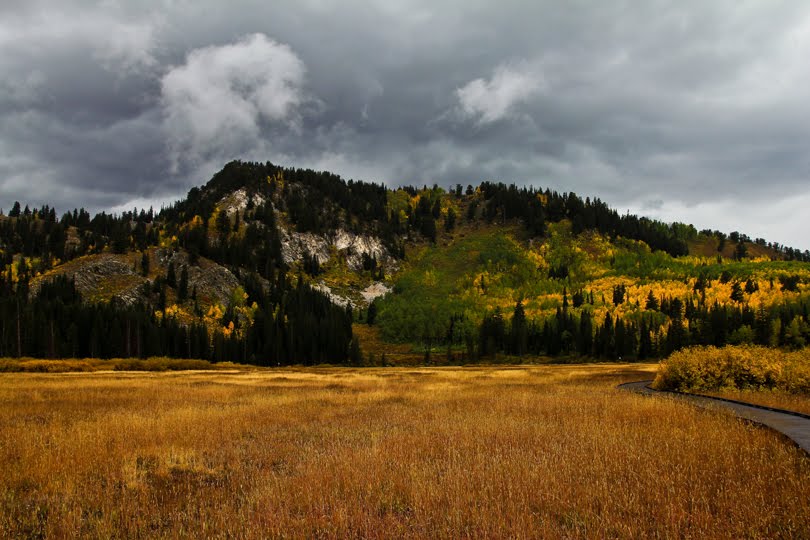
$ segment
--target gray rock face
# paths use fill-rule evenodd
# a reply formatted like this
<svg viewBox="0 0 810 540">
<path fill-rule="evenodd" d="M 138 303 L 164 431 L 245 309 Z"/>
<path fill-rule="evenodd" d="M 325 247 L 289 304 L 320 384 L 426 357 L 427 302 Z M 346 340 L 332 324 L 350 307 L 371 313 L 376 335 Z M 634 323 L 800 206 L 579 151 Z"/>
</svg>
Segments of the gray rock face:
<svg viewBox="0 0 810 540">
<path fill-rule="evenodd" d="M 57 273 L 69 277 L 74 280 L 77 289 L 84 298 L 91 298 L 104 295 L 107 291 L 111 292 L 110 297 L 118 299 L 129 306 L 143 299 L 141 288 L 147 280 L 135 272 L 130 264 L 117 255 L 111 254 L 101 254 L 90 259 L 84 264 L 77 262 L 68 269 Z M 39 290 L 43 282 L 49 280 L 46 278 L 33 283 L 30 292 L 34 296 Z"/>
<path fill-rule="evenodd" d="M 375 282 L 362 291 L 361 295 L 365 301 L 369 304 L 377 298 L 384 296 L 392 290 L 381 282 Z"/>
<path fill-rule="evenodd" d="M 351 299 L 341 296 L 333 292 L 330 287 L 325 284 L 323 281 L 313 287 L 313 288 L 323 293 L 335 304 L 344 308 L 348 305 L 354 308 L 355 304 Z"/>
<path fill-rule="evenodd" d="M 226 213 L 231 218 L 236 212 L 244 212 L 247 207 L 249 196 L 246 190 L 242 188 L 224 197 L 220 200 L 219 205 Z M 265 200 L 260 194 L 253 194 L 252 201 L 255 206 L 263 204 Z"/>
<path fill-rule="evenodd" d="M 217 303 L 227 306 L 236 287 L 240 285 L 239 281 L 231 271 L 222 266 L 207 260 L 201 260 L 198 265 L 190 265 L 188 255 L 184 252 L 174 252 L 170 250 L 161 249 L 156 252 L 161 265 L 174 264 L 178 279 L 183 266 L 188 266 L 189 281 L 188 286 L 190 292 L 196 287 L 198 291 Z"/>
<path fill-rule="evenodd" d="M 303 258 L 305 252 L 317 258 L 320 265 L 329 261 L 335 252 L 345 259 L 350 270 L 357 271 L 362 269 L 363 255 L 376 258 L 378 262 L 388 266 L 394 261 L 379 238 L 368 235 L 359 235 L 339 229 L 332 235 L 317 235 L 310 233 L 289 232 L 280 227 L 280 232 L 282 243 L 282 256 L 287 264 Z"/>
</svg>

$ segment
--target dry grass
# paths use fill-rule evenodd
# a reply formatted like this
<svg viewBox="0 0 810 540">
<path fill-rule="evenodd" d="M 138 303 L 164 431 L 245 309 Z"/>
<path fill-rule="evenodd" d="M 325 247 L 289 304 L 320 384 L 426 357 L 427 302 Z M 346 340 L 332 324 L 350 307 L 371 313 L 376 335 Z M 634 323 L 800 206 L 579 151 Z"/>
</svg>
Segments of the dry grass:
<svg viewBox="0 0 810 540">
<path fill-rule="evenodd" d="M 705 395 L 715 396 L 740 401 L 771 407 L 799 412 L 810 415 L 810 396 L 803 394 L 792 394 L 779 390 L 747 390 L 721 389 L 723 390 L 705 392 Z"/>
<path fill-rule="evenodd" d="M 676 538 L 809 537 L 810 529 L 810 459 L 768 431 L 667 399 L 647 398 L 615 389 L 616 383 L 650 377 L 655 367 L 598 365 L 491 368 L 281 370 L 225 373 L 148 373 L 0 374 L 0 537 L 268 537 L 571 538 Z"/>
<path fill-rule="evenodd" d="M 201 370 L 230 370 L 235 368 L 251 369 L 247 366 L 228 363 L 212 363 L 205 360 L 185 359 L 179 359 L 164 357 L 153 357 L 145 359 L 130 358 L 102 359 L 66 359 L 0 358 L 0 372 L 45 373 L 89 372 L 102 371 L 176 371 Z"/>
</svg>

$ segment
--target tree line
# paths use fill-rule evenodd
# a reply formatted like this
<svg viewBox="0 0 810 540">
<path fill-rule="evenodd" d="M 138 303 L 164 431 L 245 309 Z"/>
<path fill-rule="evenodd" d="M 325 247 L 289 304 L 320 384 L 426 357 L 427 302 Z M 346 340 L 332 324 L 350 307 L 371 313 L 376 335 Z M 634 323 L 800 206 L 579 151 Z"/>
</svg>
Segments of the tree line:
<svg viewBox="0 0 810 540">
<path fill-rule="evenodd" d="M 268 286 L 257 277 L 246 276 L 247 301 L 254 306 L 252 324 L 237 315 L 233 305 L 228 306 L 213 328 L 200 317 L 190 322 L 181 322 L 165 308 L 149 303 L 127 305 L 116 299 L 105 302 L 84 302 L 72 279 L 61 275 L 43 283 L 35 294 L 31 294 L 26 280 L 13 284 L 7 281 L 0 282 L 0 357 L 71 358 L 108 358 L 164 356 L 269 365 L 360 362 L 360 353 L 352 335 L 352 312 L 335 305 L 323 294 L 300 281 L 295 284 L 288 284 L 282 272 L 277 280 Z"/>
<path fill-rule="evenodd" d="M 787 300 L 769 307 L 754 308 L 743 303 L 706 305 L 700 298 L 690 298 L 685 302 L 678 298 L 667 297 L 655 298 L 651 293 L 642 311 L 625 318 L 609 311 L 598 321 L 590 309 L 573 310 L 569 308 L 567 294 L 554 315 L 542 321 L 527 321 L 522 301 L 517 303 L 508 324 L 500 310 L 487 314 L 480 325 L 477 336 L 466 336 L 468 357 L 474 359 L 488 359 L 499 353 L 517 356 L 532 355 L 565 356 L 576 355 L 608 360 L 641 360 L 666 357 L 673 352 L 694 345 L 756 344 L 774 347 L 801 348 L 810 341 L 810 299 Z"/>
</svg>

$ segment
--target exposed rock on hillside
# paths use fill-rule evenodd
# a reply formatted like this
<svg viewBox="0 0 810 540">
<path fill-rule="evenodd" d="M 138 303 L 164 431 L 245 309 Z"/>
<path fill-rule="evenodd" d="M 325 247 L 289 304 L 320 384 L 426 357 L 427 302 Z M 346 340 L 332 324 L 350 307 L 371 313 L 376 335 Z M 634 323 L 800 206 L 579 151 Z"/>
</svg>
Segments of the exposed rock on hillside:
<svg viewBox="0 0 810 540">
<path fill-rule="evenodd" d="M 372 302 L 377 298 L 381 297 L 391 292 L 391 289 L 381 282 L 375 282 L 362 291 L 361 294 L 365 301 L 370 304 Z"/>
<path fill-rule="evenodd" d="M 390 265 L 394 261 L 379 238 L 368 235 L 358 235 L 339 228 L 333 235 L 318 235 L 311 233 L 288 232 L 282 228 L 280 230 L 282 242 L 282 256 L 287 264 L 303 258 L 305 252 L 317 258 L 320 265 L 329 261 L 333 253 L 333 249 L 345 259 L 350 270 L 357 271 L 363 269 L 363 254 L 374 258 L 381 264 Z"/>
<path fill-rule="evenodd" d="M 234 274 L 225 267 L 206 259 L 200 259 L 196 265 L 190 265 L 188 254 L 183 251 L 157 250 L 158 259 L 161 265 L 167 267 L 169 263 L 173 263 L 178 274 L 183 266 L 188 266 L 188 275 L 189 279 L 188 286 L 190 292 L 196 287 L 199 296 L 208 302 L 227 305 L 230 300 L 234 290 L 240 283 Z"/>
<path fill-rule="evenodd" d="M 33 281 L 31 288 L 31 294 L 36 294 L 42 283 L 52 277 L 59 275 L 64 275 L 74 279 L 77 289 L 83 297 L 93 300 L 116 298 L 128 305 L 134 304 L 143 298 L 141 291 L 146 279 L 135 272 L 131 264 L 125 255 L 107 254 L 100 254 L 85 257 L 69 262 L 50 274 Z"/>
<path fill-rule="evenodd" d="M 226 212 L 229 217 L 233 216 L 236 212 L 244 212 L 248 205 L 249 196 L 246 190 L 242 188 L 222 198 L 218 206 L 224 211 Z M 265 198 L 261 195 L 257 193 L 252 196 L 252 202 L 255 206 L 259 206 L 265 202 Z"/>
<path fill-rule="evenodd" d="M 313 288 L 325 294 L 333 303 L 342 307 L 350 306 L 353 308 L 355 307 L 355 303 L 350 299 L 339 295 L 333 292 L 330 287 L 326 285 L 322 280 L 321 282 L 313 286 Z"/>
</svg>

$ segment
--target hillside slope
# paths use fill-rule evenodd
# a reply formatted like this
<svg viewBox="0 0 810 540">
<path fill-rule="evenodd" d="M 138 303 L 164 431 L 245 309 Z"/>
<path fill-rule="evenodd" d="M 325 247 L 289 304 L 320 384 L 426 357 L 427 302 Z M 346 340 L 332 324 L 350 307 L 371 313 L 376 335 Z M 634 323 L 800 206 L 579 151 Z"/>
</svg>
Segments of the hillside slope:
<svg viewBox="0 0 810 540">
<path fill-rule="evenodd" d="M 734 232 L 728 234 L 619 214 L 597 199 L 486 182 L 477 187 L 389 189 L 381 185 L 347 181 L 329 173 L 277 167 L 271 164 L 231 162 L 202 187 L 192 189 L 185 199 L 159 212 L 137 210 L 116 216 L 74 210 L 58 219 L 50 206 L 0 217 L 2 269 L 0 355 L 62 356 L 66 355 L 117 356 L 157 354 L 262 363 L 379 362 L 386 342 L 428 357 L 442 351 L 451 360 L 492 359 L 496 354 L 642 358 L 655 357 L 692 343 L 745 342 L 797 346 L 808 338 L 809 254 Z M 352 321 L 373 324 L 363 335 L 377 355 L 369 361 L 351 327 Z"/>
</svg>

